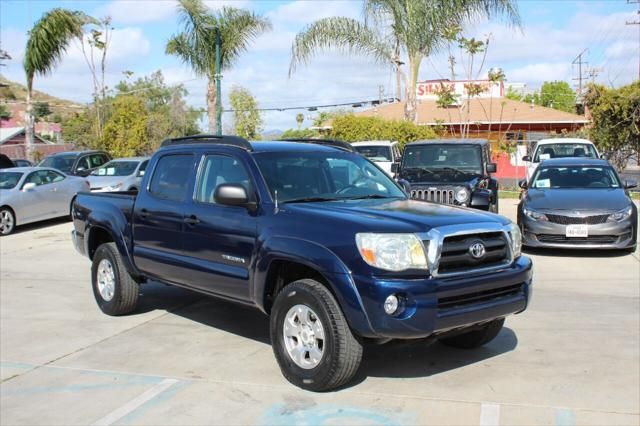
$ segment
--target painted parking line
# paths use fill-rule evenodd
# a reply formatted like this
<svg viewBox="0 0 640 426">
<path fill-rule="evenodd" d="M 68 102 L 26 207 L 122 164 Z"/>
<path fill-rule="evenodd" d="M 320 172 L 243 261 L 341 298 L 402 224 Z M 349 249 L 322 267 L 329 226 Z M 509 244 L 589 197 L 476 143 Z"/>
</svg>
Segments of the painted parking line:
<svg viewBox="0 0 640 426">
<path fill-rule="evenodd" d="M 555 411 L 555 426 L 575 426 L 576 424 L 575 414 L 573 410 L 565 408 L 557 408 Z"/>
<path fill-rule="evenodd" d="M 481 403 L 480 416 L 480 426 L 498 426 L 500 419 L 500 405 L 493 403 Z"/>
<path fill-rule="evenodd" d="M 104 417 L 92 424 L 95 426 L 109 426 L 126 416 L 157 396 L 166 391 L 180 381 L 173 379 L 166 379 L 159 383 L 132 400 L 113 411 Z"/>
</svg>

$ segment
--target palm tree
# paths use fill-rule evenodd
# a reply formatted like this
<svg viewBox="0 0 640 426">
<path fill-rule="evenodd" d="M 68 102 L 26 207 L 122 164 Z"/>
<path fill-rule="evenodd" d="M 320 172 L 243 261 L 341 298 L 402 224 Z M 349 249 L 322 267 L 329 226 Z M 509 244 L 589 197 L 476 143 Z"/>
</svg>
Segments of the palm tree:
<svg viewBox="0 0 640 426">
<path fill-rule="evenodd" d="M 37 22 L 29 33 L 23 64 L 27 82 L 26 108 L 25 115 L 26 153 L 28 158 L 32 160 L 33 154 L 34 122 L 32 108 L 33 82 L 35 75 L 48 75 L 60 61 L 73 39 L 83 39 L 83 25 L 90 23 L 96 23 L 95 19 L 81 12 L 55 8 L 43 15 L 41 19 Z"/>
<path fill-rule="evenodd" d="M 298 34 L 293 42 L 290 69 L 290 74 L 294 72 L 298 65 L 307 63 L 313 55 L 322 50 L 336 48 L 350 54 L 361 54 L 371 57 L 378 62 L 393 65 L 400 75 L 401 54 L 407 57 L 408 79 L 404 74 L 406 99 L 405 108 L 405 119 L 415 122 L 417 105 L 415 89 L 422 59 L 433 54 L 446 45 L 448 29 L 457 27 L 475 19 L 505 15 L 512 24 L 519 25 L 520 19 L 515 0 L 364 0 L 364 22 L 344 17 L 332 17 L 319 20 L 309 25 Z"/>
<path fill-rule="evenodd" d="M 208 79 L 206 100 L 207 104 L 209 131 L 213 133 L 217 125 L 216 116 L 216 101 L 219 95 L 216 91 L 214 78 L 216 74 L 233 66 L 241 53 L 247 50 L 249 43 L 266 31 L 271 29 L 271 24 L 267 19 L 245 10 L 229 7 L 225 7 L 214 13 L 210 12 L 201 0 L 179 0 L 178 10 L 183 24 L 183 31 L 171 37 L 166 46 L 166 53 L 180 58 L 184 63 L 188 64 L 197 75 L 204 76 Z M 221 70 L 216 70 L 215 63 L 215 33 L 217 29 L 220 33 L 221 42 Z"/>
</svg>

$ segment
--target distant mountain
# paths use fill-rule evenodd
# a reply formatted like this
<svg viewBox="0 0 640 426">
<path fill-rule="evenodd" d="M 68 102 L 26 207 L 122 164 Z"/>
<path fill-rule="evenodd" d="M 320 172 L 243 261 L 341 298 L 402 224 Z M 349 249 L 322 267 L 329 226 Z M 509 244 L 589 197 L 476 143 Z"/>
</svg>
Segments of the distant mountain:
<svg viewBox="0 0 640 426">
<path fill-rule="evenodd" d="M 269 130 L 262 133 L 262 139 L 276 139 L 280 138 L 284 131 L 283 131 L 279 129 L 271 129 L 273 130 Z"/>
<path fill-rule="evenodd" d="M 16 82 L 7 79 L 0 74 L 0 103 L 7 105 L 12 112 L 13 117 L 22 119 L 25 107 L 26 95 L 26 86 Z M 47 102 L 53 114 L 57 114 L 65 116 L 75 112 L 80 112 L 84 110 L 85 106 L 71 101 L 55 97 L 45 93 L 36 90 L 33 95 L 35 102 Z"/>
</svg>

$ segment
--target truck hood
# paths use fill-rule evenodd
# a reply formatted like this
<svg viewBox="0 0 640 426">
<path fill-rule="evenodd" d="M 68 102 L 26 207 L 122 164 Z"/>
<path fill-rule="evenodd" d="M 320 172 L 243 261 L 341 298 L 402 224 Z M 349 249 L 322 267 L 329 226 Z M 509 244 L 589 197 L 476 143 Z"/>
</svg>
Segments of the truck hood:
<svg viewBox="0 0 640 426">
<path fill-rule="evenodd" d="M 597 188 L 599 189 L 532 189 L 528 190 L 524 202 L 524 206 L 537 210 L 566 210 L 589 211 L 604 211 L 608 212 L 621 210 L 628 206 L 630 202 L 624 190 L 615 188 L 609 189 Z"/>
<path fill-rule="evenodd" d="M 506 218 L 495 214 L 472 209 L 453 206 L 447 206 L 429 202 L 410 200 L 386 200 L 351 200 L 328 202 L 297 204 L 286 204 L 286 209 L 299 214 L 331 216 L 332 218 L 352 222 L 354 225 L 353 230 L 357 232 L 367 231 L 386 232 L 426 232 L 435 227 L 464 224 L 477 224 L 488 223 L 505 225 L 511 222 Z"/>
</svg>

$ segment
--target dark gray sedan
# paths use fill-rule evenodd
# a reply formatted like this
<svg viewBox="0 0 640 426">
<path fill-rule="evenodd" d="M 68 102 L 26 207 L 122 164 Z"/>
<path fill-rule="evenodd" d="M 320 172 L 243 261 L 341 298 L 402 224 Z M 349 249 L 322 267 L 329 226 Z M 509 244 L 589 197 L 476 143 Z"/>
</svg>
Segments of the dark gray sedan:
<svg viewBox="0 0 640 426">
<path fill-rule="evenodd" d="M 604 248 L 634 250 L 637 244 L 637 224 L 638 210 L 629 195 L 627 190 L 636 186 L 634 181 L 621 181 L 617 173 L 606 160 L 579 158 L 548 159 L 540 164 L 529 182 L 521 181 L 520 185 L 525 191 L 518 207 L 518 223 L 522 232 L 524 245 L 530 247 L 583 248 Z"/>
</svg>

